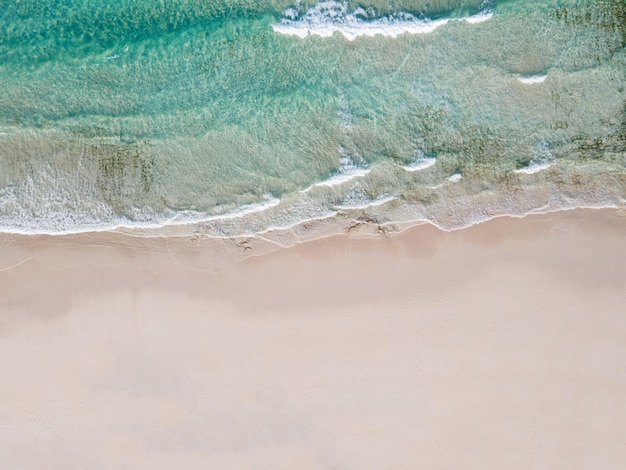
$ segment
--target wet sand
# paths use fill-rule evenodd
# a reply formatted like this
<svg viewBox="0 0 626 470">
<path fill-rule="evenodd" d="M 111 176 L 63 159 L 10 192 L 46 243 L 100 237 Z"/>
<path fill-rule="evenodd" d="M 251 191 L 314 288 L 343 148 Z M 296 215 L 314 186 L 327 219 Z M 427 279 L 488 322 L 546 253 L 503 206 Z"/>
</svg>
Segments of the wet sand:
<svg viewBox="0 0 626 470">
<path fill-rule="evenodd" d="M 196 240 L 139 240 L 107 233 L 56 237 L 0 236 L 0 461 L 9 468 L 373 468 L 621 468 L 626 459 L 626 212 L 609 209 L 571 211 L 516 219 L 501 218 L 450 234 L 425 225 L 389 237 L 335 236 L 235 262 L 227 259 L 256 253 L 244 243 L 229 252 Z"/>
</svg>

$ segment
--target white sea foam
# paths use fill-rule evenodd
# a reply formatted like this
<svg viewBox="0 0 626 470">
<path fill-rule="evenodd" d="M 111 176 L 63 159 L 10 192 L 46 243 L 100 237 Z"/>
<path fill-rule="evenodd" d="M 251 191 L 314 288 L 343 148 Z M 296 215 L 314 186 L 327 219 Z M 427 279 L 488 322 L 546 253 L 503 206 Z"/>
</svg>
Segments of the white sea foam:
<svg viewBox="0 0 626 470">
<path fill-rule="evenodd" d="M 527 167 L 515 170 L 514 173 L 529 174 L 534 174 L 550 167 L 554 160 L 554 156 L 551 151 L 548 142 L 542 141 L 535 145 L 533 149 L 533 157 Z"/>
<path fill-rule="evenodd" d="M 413 172 L 423 170 L 428 168 L 432 166 L 436 163 L 436 158 L 419 158 L 409 164 L 401 167 L 408 172 Z"/>
<path fill-rule="evenodd" d="M 449 183 L 455 183 L 461 180 L 462 178 L 462 174 L 460 173 L 455 173 L 449 177 L 444 181 L 443 182 L 433 186 L 428 187 L 434 190 L 434 189 L 438 189 L 445 186 Z"/>
<path fill-rule="evenodd" d="M 369 36 L 382 35 L 394 38 L 405 33 L 412 34 L 425 34 L 430 33 L 451 21 L 463 20 L 469 23 L 479 23 L 490 19 L 494 14 L 490 11 L 484 11 L 472 16 L 464 18 L 450 19 L 445 18 L 436 20 L 420 19 L 407 12 L 400 12 L 378 18 L 372 17 L 371 13 L 362 8 L 358 8 L 352 12 L 348 12 L 347 2 L 326 1 L 318 3 L 301 16 L 295 8 L 286 9 L 280 22 L 272 25 L 273 30 L 278 33 L 304 38 L 310 35 L 316 35 L 322 37 L 329 37 L 338 32 L 351 41 L 360 36 Z"/>
<path fill-rule="evenodd" d="M 268 194 L 262 202 L 245 205 L 227 213 L 216 215 L 209 215 L 203 212 L 170 210 L 166 213 L 156 213 L 148 209 L 136 208 L 126 216 L 117 215 L 112 208 L 101 201 L 85 199 L 64 189 L 50 187 L 42 190 L 43 183 L 49 176 L 38 176 L 37 181 L 29 176 L 21 183 L 0 190 L 0 232 L 29 235 L 36 234 L 61 235 L 129 229 L 157 230 L 173 225 L 183 225 L 209 221 L 230 220 L 261 212 L 276 206 L 281 200 Z"/>
<path fill-rule="evenodd" d="M 179 212 L 173 217 L 166 221 L 162 226 L 173 225 L 181 225 L 202 222 L 224 220 L 230 220 L 240 218 L 245 216 L 262 212 L 274 207 L 280 204 L 280 199 L 267 194 L 262 202 L 244 205 L 232 211 L 223 214 L 215 215 L 208 215 L 202 212 L 188 210 Z"/>
<path fill-rule="evenodd" d="M 470 24 L 474 24 L 481 23 L 490 19 L 493 17 L 493 11 L 489 10 L 485 10 L 473 15 L 462 19 Z"/>
<path fill-rule="evenodd" d="M 110 228 L 115 215 L 113 209 L 103 202 L 82 197 L 78 197 L 78 192 L 58 186 L 56 175 L 45 172 L 29 175 L 22 181 L 0 189 L 0 227 L 6 232 L 28 234 L 38 232 L 44 233 L 57 231 L 67 233 L 74 233 L 74 227 L 81 227 L 85 231 L 103 226 Z"/>
<path fill-rule="evenodd" d="M 528 84 L 535 84 L 544 82 L 547 77 L 547 74 L 536 74 L 538 75 L 526 76 L 522 76 L 518 77 L 518 79 L 521 83 Z"/>
<path fill-rule="evenodd" d="M 321 182 L 316 183 L 301 191 L 301 193 L 305 193 L 316 187 L 328 187 L 340 185 L 359 177 L 362 177 L 368 174 L 371 170 L 371 168 L 356 165 L 352 159 L 348 156 L 345 156 L 340 159 L 340 166 L 338 172 L 327 179 Z"/>
<path fill-rule="evenodd" d="M 272 225 L 265 229 L 257 233 L 257 235 L 262 235 L 273 232 L 278 231 L 290 230 L 303 225 L 304 224 L 308 224 L 312 222 L 327 220 L 337 216 L 337 211 L 327 211 L 323 213 L 323 214 L 294 221 L 294 222 L 282 225 Z"/>
<path fill-rule="evenodd" d="M 371 168 L 356 168 L 339 173 L 322 182 L 317 183 L 313 186 L 333 186 L 340 185 L 353 179 L 358 177 L 362 177 L 368 174 L 371 170 Z"/>
<path fill-rule="evenodd" d="M 552 164 L 548 162 L 540 163 L 531 162 L 528 167 L 523 168 L 515 170 L 514 169 L 514 173 L 531 174 L 533 174 L 543 170 L 549 168 Z"/>
<path fill-rule="evenodd" d="M 344 204 L 333 206 L 334 209 L 343 210 L 360 210 L 378 206 L 385 204 L 392 201 L 397 198 L 394 196 L 382 195 L 373 200 L 364 201 L 360 203 L 348 204 Z"/>
</svg>

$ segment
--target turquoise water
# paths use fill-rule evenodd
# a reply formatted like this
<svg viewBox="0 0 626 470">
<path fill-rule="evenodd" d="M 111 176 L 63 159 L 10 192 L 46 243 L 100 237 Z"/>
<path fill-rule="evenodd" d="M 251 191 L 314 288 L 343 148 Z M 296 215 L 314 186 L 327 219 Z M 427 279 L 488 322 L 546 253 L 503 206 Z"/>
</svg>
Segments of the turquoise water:
<svg viewBox="0 0 626 470">
<path fill-rule="evenodd" d="M 0 230 L 9 232 L 62 233 L 127 226 L 157 231 L 167 227 L 222 236 L 246 235 L 323 218 L 341 217 L 387 224 L 428 220 L 448 230 L 496 216 L 583 206 L 616 206 L 626 198 L 626 4 L 621 0 L 436 1 L 364 2 L 336 2 L 148 0 L 135 1 L 3 0 L 0 12 Z"/>
</svg>

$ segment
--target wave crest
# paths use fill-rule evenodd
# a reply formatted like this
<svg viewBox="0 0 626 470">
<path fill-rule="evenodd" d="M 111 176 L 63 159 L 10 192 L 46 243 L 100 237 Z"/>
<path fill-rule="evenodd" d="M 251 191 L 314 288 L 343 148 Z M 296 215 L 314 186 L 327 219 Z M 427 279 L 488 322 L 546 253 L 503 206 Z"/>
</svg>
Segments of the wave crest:
<svg viewBox="0 0 626 470">
<path fill-rule="evenodd" d="M 430 33 L 451 21 L 465 21 L 472 24 L 484 22 L 493 16 L 493 12 L 489 8 L 474 15 L 463 18 L 445 18 L 436 20 L 420 19 L 407 12 L 400 12 L 381 17 L 374 17 L 373 12 L 358 8 L 350 13 L 346 2 L 340 3 L 332 0 L 318 3 L 301 16 L 296 8 L 289 8 L 283 12 L 283 17 L 279 23 L 272 25 L 273 30 L 278 33 L 304 38 L 310 35 L 316 35 L 322 37 L 329 37 L 338 32 L 351 41 L 360 36 L 371 36 L 382 35 L 394 38 L 405 33 L 412 34 L 425 34 Z"/>
</svg>

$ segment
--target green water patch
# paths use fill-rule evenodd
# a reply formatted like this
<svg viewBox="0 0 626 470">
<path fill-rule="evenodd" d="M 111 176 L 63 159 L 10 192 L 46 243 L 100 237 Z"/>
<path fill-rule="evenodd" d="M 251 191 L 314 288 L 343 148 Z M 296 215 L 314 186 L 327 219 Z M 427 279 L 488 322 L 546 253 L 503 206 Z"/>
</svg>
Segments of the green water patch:
<svg viewBox="0 0 626 470">
<path fill-rule="evenodd" d="M 570 26 L 594 28 L 614 36 L 620 36 L 622 49 L 626 44 L 626 2 L 619 0 L 600 0 L 581 5 L 577 4 L 570 6 L 565 5 L 556 8 L 551 12 L 554 17 L 559 20 Z M 620 43 L 619 39 L 607 45 L 615 51 Z"/>
<path fill-rule="evenodd" d="M 114 198 L 126 198 L 130 196 L 136 196 L 137 190 L 148 194 L 152 189 L 155 178 L 155 161 L 146 145 L 138 143 L 126 144 L 104 144 L 96 145 L 89 149 L 89 154 L 94 158 L 89 158 L 88 161 L 96 161 L 98 166 L 97 177 L 97 184 L 107 200 Z"/>
<path fill-rule="evenodd" d="M 50 60 L 57 60 L 61 56 L 81 56 L 103 53 L 125 44 L 134 43 L 200 26 L 209 29 L 217 29 L 226 23 L 242 19 L 254 19 L 270 13 L 276 15 L 290 4 L 286 1 L 275 1 L 227 0 L 211 2 L 196 0 L 163 1 L 157 0 L 116 0 L 105 2 L 94 0 L 85 1 L 59 0 L 24 0 L 17 2 L 8 2 L 0 19 L 0 27 L 5 33 L 0 41 L 0 58 L 18 63 L 39 63 Z"/>
</svg>

